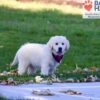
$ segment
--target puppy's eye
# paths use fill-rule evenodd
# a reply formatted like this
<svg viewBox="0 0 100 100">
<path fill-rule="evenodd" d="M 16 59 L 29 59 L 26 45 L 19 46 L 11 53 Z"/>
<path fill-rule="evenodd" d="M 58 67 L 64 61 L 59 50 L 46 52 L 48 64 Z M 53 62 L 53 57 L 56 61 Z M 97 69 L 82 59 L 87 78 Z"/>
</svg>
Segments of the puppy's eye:
<svg viewBox="0 0 100 100">
<path fill-rule="evenodd" d="M 64 45 L 64 43 L 61 44 Z"/>
<path fill-rule="evenodd" d="M 58 45 L 58 43 L 55 43 L 55 45 Z"/>
</svg>

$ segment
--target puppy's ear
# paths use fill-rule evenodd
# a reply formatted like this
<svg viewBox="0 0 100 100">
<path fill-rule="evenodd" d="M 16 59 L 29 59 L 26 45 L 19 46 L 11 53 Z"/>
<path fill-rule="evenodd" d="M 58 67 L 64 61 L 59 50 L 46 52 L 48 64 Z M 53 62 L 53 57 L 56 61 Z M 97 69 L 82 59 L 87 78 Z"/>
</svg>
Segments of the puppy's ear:
<svg viewBox="0 0 100 100">
<path fill-rule="evenodd" d="M 66 42 L 66 46 L 65 50 L 68 51 L 70 47 L 70 44 L 68 39 Z"/>
<path fill-rule="evenodd" d="M 53 45 L 52 40 L 52 36 L 49 41 L 47 43 L 48 46 L 51 50 L 53 48 L 52 43 Z"/>
<path fill-rule="evenodd" d="M 49 40 L 47 44 L 50 49 L 52 49 L 52 42 L 50 41 Z"/>
</svg>

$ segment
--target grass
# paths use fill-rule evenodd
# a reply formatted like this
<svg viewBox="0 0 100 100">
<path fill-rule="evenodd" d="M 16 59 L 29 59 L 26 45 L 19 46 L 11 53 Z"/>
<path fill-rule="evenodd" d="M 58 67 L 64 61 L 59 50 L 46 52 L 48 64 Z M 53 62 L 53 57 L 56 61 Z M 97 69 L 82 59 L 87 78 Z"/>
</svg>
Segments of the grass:
<svg viewBox="0 0 100 100">
<path fill-rule="evenodd" d="M 6 100 L 6 98 L 1 95 L 0 96 L 0 100 Z"/>
<path fill-rule="evenodd" d="M 12 61 L 14 57 L 16 52 L 21 45 L 27 42 L 31 42 L 46 43 L 49 39 L 51 36 L 58 35 L 63 35 L 67 37 L 69 39 L 71 46 L 69 50 L 65 55 L 61 65 L 59 66 L 58 71 L 60 73 L 61 73 L 66 70 L 72 70 L 74 69 L 76 64 L 78 64 L 78 66 L 83 68 L 85 67 L 89 67 L 93 66 L 100 67 L 100 30 L 99 23 L 100 25 L 100 20 L 94 19 L 93 20 L 87 19 L 82 19 L 82 15 L 80 14 L 70 14 L 67 12 L 62 12 L 61 9 L 51 9 L 52 7 L 49 9 L 43 8 L 42 10 L 36 10 L 35 8 L 35 11 L 30 8 L 28 10 L 28 5 L 30 5 L 26 3 L 27 7 L 23 10 L 24 7 L 22 6 L 22 10 L 20 5 L 25 5 L 19 2 L 17 6 L 14 6 L 12 2 L 11 5 L 9 5 L 10 0 L 9 2 L 3 3 L 1 1 L 0 12 L 0 71 L 1 73 L 4 69 L 5 70 L 9 71 L 10 69 L 8 65 Z M 22 79 L 27 79 L 30 77 L 28 76 L 22 76 Z M 0 76 L 0 79 L 6 78 Z M 18 78 L 17 76 L 13 76 L 13 77 Z M 11 68 L 14 69 L 16 69 L 16 67 Z M 80 75 L 76 75 L 76 77 L 78 76 Z M 3 0 L 6 1 L 8 0 Z M 9 77 L 11 76 L 6 76 Z"/>
</svg>

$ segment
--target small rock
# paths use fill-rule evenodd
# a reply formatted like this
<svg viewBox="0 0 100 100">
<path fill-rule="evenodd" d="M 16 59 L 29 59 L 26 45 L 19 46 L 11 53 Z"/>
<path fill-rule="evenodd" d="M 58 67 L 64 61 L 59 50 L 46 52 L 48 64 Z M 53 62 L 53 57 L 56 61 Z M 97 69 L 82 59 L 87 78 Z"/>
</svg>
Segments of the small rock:
<svg viewBox="0 0 100 100">
<path fill-rule="evenodd" d="M 5 80 L 3 80 L 0 84 L 3 85 L 7 85 L 9 83 Z"/>
<path fill-rule="evenodd" d="M 3 71 L 3 74 L 6 75 L 7 75 L 7 71 Z"/>
<path fill-rule="evenodd" d="M 9 84 L 14 83 L 13 77 L 12 79 L 11 77 L 7 79 L 8 83 Z"/>
<path fill-rule="evenodd" d="M 29 83 L 34 83 L 34 81 L 33 80 L 29 80 Z"/>
<path fill-rule="evenodd" d="M 91 75 L 87 77 L 87 82 L 94 82 L 98 79 L 97 76 L 95 76 Z"/>
<path fill-rule="evenodd" d="M 64 81 L 69 82 L 73 83 L 74 81 L 74 79 L 72 78 L 68 78 L 68 79 Z"/>
<path fill-rule="evenodd" d="M 83 71 L 83 72 L 88 73 L 90 70 L 88 68 L 84 68 Z"/>
<path fill-rule="evenodd" d="M 50 85 L 52 85 L 52 81 L 50 80 L 44 80 L 39 83 Z"/>
<path fill-rule="evenodd" d="M 61 80 L 58 78 L 52 78 L 53 83 L 54 82 L 61 83 Z"/>
<path fill-rule="evenodd" d="M 81 80 L 80 78 L 80 82 L 86 82 L 88 80 L 86 78 L 82 78 Z"/>
<path fill-rule="evenodd" d="M 74 83 L 75 82 L 79 83 L 81 81 L 78 79 L 74 79 Z"/>
<path fill-rule="evenodd" d="M 41 83 L 43 80 L 44 79 L 40 76 L 36 76 L 35 79 L 35 80 L 37 83 Z"/>
<path fill-rule="evenodd" d="M 0 73 L 0 76 L 4 76 L 4 74 L 2 73 Z"/>
</svg>

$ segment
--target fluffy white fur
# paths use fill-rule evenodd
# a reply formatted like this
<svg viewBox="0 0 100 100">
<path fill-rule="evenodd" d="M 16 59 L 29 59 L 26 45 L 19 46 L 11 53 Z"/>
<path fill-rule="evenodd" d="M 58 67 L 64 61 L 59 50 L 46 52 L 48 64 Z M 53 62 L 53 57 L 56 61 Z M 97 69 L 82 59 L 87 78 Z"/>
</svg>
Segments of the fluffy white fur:
<svg viewBox="0 0 100 100">
<path fill-rule="evenodd" d="M 67 51 L 69 48 L 69 41 L 65 38 L 67 37 L 61 36 L 55 36 L 51 37 L 47 44 L 40 44 L 32 43 L 28 43 L 22 46 L 21 47 L 17 52 L 13 61 L 11 64 L 11 66 L 13 66 L 17 64 L 18 64 L 18 73 L 19 75 L 23 75 L 26 71 L 28 73 L 26 74 L 31 74 L 37 71 L 37 69 L 40 69 L 42 75 L 49 75 L 53 74 L 56 68 L 59 64 L 61 61 L 63 59 L 59 57 L 63 55 L 64 55 L 65 51 Z M 58 61 L 56 60 L 56 56 L 58 57 Z M 60 51 L 59 49 L 60 47 Z M 55 59 L 54 57 L 55 55 Z"/>
</svg>

